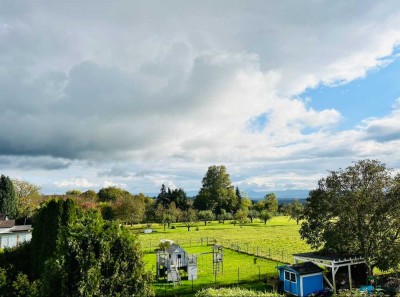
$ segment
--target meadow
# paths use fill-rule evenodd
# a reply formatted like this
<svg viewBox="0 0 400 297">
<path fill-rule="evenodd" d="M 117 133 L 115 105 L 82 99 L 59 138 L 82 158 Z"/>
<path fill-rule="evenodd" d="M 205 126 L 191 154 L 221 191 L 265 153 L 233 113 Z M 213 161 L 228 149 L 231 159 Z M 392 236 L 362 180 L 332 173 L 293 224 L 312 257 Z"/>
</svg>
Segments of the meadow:
<svg viewBox="0 0 400 297">
<path fill-rule="evenodd" d="M 263 290 L 267 289 L 267 280 L 277 275 L 276 266 L 285 263 L 292 263 L 293 259 L 292 254 L 311 250 L 301 239 L 298 232 L 300 226 L 286 216 L 278 216 L 270 220 L 267 224 L 257 221 L 241 226 L 226 222 L 222 224 L 215 221 L 207 224 L 199 223 L 197 227 L 192 227 L 190 231 L 181 223 L 173 224 L 172 228 L 164 230 L 162 226 L 154 224 L 150 227 L 156 232 L 149 234 L 142 233 L 145 226 L 134 226 L 133 231 L 138 233 L 144 251 L 148 269 L 155 274 L 156 256 L 154 251 L 158 246 L 161 239 L 170 239 L 179 244 L 189 253 L 198 255 L 198 279 L 193 281 L 183 280 L 181 286 L 173 286 L 173 284 L 161 281 L 155 282 L 153 286 L 158 296 L 189 296 L 201 288 L 212 286 L 219 286 L 236 285 Z M 224 272 L 216 275 L 213 273 L 212 252 L 212 243 L 217 243 L 224 246 Z"/>
</svg>

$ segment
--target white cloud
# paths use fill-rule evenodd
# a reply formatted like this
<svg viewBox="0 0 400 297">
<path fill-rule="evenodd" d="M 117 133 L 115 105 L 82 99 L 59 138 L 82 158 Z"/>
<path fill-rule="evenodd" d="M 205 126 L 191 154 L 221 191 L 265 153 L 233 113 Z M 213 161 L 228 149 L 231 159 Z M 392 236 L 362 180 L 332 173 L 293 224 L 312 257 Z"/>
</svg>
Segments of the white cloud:
<svg viewBox="0 0 400 297">
<path fill-rule="evenodd" d="M 54 183 L 57 187 L 62 188 L 89 188 L 96 187 L 97 185 L 89 181 L 85 178 L 73 178 L 71 179 L 58 181 Z"/>
</svg>

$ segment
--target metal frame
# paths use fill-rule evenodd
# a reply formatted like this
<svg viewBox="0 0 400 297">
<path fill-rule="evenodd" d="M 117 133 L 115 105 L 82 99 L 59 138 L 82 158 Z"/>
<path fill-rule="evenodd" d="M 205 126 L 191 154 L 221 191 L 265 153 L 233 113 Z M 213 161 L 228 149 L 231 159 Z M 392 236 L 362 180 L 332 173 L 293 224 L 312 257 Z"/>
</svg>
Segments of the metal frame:
<svg viewBox="0 0 400 297">
<path fill-rule="evenodd" d="M 337 272 L 339 268 L 347 266 L 348 268 L 349 281 L 350 289 L 352 289 L 351 266 L 353 265 L 364 264 L 366 263 L 364 258 L 355 256 L 353 257 L 342 257 L 344 258 L 334 257 L 320 256 L 316 254 L 310 253 L 306 253 L 302 254 L 293 254 L 295 263 L 297 263 L 300 261 L 305 262 L 309 261 L 315 263 L 313 264 L 320 265 L 331 269 L 332 275 L 332 284 L 329 280 L 323 273 L 323 278 L 324 278 L 335 294 L 336 294 L 336 281 L 335 277 Z"/>
</svg>

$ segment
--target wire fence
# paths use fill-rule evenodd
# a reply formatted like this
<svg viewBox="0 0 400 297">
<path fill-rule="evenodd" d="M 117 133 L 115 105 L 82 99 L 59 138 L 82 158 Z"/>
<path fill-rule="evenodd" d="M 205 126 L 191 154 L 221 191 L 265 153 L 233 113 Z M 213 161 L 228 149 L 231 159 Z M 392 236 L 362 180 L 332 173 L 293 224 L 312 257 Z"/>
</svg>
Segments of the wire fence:
<svg viewBox="0 0 400 297">
<path fill-rule="evenodd" d="M 181 284 L 169 283 L 161 278 L 154 286 L 156 290 L 157 296 L 184 296 L 189 295 L 203 288 L 212 287 L 227 287 L 236 286 L 252 288 L 252 286 L 262 290 L 277 291 L 277 278 L 273 276 L 276 274 L 275 268 L 271 268 L 268 264 L 269 260 L 265 259 L 258 259 L 258 261 L 253 263 L 244 260 L 241 266 L 230 264 L 228 260 L 220 269 L 218 273 L 213 269 L 213 259 L 211 253 L 198 254 L 198 270 L 197 279 L 191 280 L 183 275 L 183 280 Z M 154 265 L 152 269 L 154 275 L 156 272 Z M 228 254 L 235 254 L 235 251 L 229 251 Z M 249 256 L 243 256 L 250 258 Z"/>
<path fill-rule="evenodd" d="M 215 244 L 221 245 L 223 248 L 232 250 L 236 252 L 245 254 L 257 257 L 271 260 L 276 261 L 282 263 L 292 263 L 293 259 L 292 253 L 290 251 L 283 249 L 276 250 L 276 248 L 272 248 L 267 246 L 262 246 L 256 245 L 250 242 L 246 242 L 232 241 L 228 239 L 217 239 L 213 237 L 190 237 L 185 240 L 178 240 L 174 242 L 178 244 L 184 248 L 187 247 L 192 247 L 211 246 Z M 159 248 L 159 241 L 147 241 L 141 244 L 145 252 L 153 252 Z"/>
</svg>

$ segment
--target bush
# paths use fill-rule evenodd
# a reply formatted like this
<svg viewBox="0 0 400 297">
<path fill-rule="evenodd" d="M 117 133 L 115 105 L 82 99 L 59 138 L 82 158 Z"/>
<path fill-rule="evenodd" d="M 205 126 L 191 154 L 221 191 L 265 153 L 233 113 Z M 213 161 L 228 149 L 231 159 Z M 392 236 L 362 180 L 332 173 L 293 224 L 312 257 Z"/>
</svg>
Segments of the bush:
<svg viewBox="0 0 400 297">
<path fill-rule="evenodd" d="M 222 288 L 218 289 L 208 288 L 197 292 L 194 297 L 212 297 L 216 296 L 227 297 L 272 297 L 283 296 L 276 293 L 266 292 L 254 291 L 245 289 L 237 288 Z"/>
</svg>

